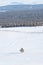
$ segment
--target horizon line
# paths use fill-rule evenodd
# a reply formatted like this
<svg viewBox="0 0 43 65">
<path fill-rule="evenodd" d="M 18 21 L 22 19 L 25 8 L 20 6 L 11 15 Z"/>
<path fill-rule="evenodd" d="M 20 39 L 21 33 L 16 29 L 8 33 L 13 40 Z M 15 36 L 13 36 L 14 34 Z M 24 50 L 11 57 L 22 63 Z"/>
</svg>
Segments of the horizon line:
<svg viewBox="0 0 43 65">
<path fill-rule="evenodd" d="M 27 3 L 15 2 L 9 2 L 11 3 L 7 4 L 0 5 L 1 6 L 13 5 L 39 5 L 43 4 L 43 3 L 34 3 L 36 4 L 32 3 Z M 13 3 L 20 3 L 18 4 L 11 4 Z"/>
</svg>

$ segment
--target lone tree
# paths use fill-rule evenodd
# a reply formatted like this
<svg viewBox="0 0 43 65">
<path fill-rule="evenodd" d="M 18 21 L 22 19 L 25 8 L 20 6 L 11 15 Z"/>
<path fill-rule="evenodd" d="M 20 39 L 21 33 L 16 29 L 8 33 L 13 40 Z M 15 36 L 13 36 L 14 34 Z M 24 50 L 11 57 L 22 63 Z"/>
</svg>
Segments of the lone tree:
<svg viewBox="0 0 43 65">
<path fill-rule="evenodd" d="M 21 47 L 20 52 L 23 53 L 24 51 L 23 47 L 22 49 Z"/>
</svg>

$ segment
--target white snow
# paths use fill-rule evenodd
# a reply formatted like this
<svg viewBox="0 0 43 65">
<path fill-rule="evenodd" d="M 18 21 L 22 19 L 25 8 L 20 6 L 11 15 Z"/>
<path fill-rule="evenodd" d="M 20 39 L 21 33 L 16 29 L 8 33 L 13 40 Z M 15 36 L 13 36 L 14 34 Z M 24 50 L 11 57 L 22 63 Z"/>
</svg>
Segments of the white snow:
<svg viewBox="0 0 43 65">
<path fill-rule="evenodd" d="M 22 27 L 8 28 L 0 28 L 0 65 L 43 65 L 43 26 L 38 26 L 40 27 Z M 20 53 L 19 49 L 20 51 L 20 48 L 24 48 L 24 53 Z"/>
</svg>

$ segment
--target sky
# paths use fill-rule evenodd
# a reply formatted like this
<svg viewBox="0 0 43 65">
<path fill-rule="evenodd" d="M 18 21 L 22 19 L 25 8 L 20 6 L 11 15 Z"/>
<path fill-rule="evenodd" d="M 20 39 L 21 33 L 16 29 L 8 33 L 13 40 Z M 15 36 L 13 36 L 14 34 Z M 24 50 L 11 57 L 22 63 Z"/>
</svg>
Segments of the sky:
<svg viewBox="0 0 43 65">
<path fill-rule="evenodd" d="M 12 2 L 18 2 L 28 4 L 43 4 L 43 0 L 0 0 L 0 6 L 6 5 Z"/>
</svg>

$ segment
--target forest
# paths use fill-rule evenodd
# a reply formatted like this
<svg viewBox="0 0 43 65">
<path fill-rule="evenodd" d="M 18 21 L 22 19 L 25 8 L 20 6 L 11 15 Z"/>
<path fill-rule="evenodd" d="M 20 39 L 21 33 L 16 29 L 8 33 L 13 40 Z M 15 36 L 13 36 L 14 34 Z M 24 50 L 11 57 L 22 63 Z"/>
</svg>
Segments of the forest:
<svg viewBox="0 0 43 65">
<path fill-rule="evenodd" d="M 15 10 L 3 12 L 0 12 L 0 27 L 13 27 L 26 26 L 42 26 L 43 24 L 43 8 L 38 8 L 40 9 L 36 8 L 35 9 L 36 5 L 34 8 L 32 8 L 28 9 L 28 6 L 25 10 L 25 8 L 20 10 Z"/>
</svg>

